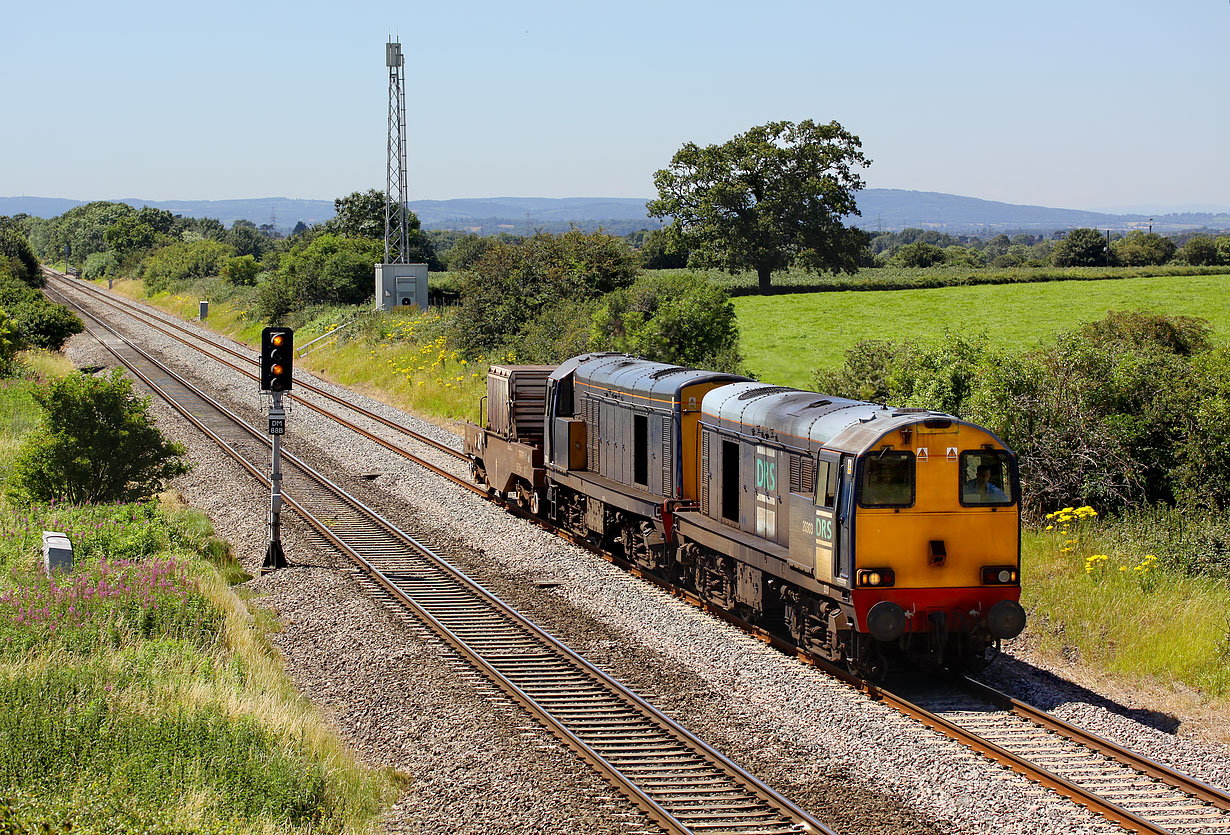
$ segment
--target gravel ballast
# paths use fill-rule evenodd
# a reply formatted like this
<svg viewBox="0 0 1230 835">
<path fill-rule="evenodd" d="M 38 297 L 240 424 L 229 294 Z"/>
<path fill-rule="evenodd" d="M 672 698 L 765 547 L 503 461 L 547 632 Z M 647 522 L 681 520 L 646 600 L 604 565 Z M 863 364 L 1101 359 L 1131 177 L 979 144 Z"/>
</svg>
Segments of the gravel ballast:
<svg viewBox="0 0 1230 835">
<path fill-rule="evenodd" d="M 1077 833 L 1121 830 L 595 557 L 500 510 L 301 406 L 287 420 L 286 448 L 339 476 L 342 485 L 393 521 L 436 530 L 440 542 L 462 545 L 457 566 L 782 793 L 840 832 Z M 385 819 L 389 832 L 641 832 L 655 829 L 567 750 L 417 624 L 371 600 L 334 553 L 287 513 L 282 533 L 292 568 L 252 581 L 261 605 L 276 609 L 284 628 L 273 636 L 297 685 L 324 709 L 365 760 L 411 774 L 411 787 Z M 1227 750 L 1160 730 L 1133 712 L 1010 656 L 988 670 L 988 682 L 1214 785 L 1230 786 Z M 197 467 L 174 484 L 190 503 L 207 512 L 253 574 L 264 555 L 266 494 L 167 407 L 155 408 L 164 431 L 187 444 Z M 190 372 L 255 418 L 259 402 L 254 383 L 219 365 L 192 358 L 168 363 Z M 323 382 L 324 387 L 414 429 L 455 444 L 452 433 Z M 85 335 L 73 339 L 70 354 L 78 365 L 109 365 L 114 361 Z M 148 345 L 179 358 L 188 350 L 147 328 Z"/>
</svg>

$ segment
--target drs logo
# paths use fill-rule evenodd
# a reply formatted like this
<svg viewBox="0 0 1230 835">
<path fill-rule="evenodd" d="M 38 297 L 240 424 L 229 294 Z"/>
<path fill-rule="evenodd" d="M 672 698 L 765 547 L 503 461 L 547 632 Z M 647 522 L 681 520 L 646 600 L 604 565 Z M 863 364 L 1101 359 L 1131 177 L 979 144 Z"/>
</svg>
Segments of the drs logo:
<svg viewBox="0 0 1230 835">
<path fill-rule="evenodd" d="M 815 527 L 817 538 L 821 540 L 831 542 L 833 539 L 833 518 L 822 516 L 818 513 L 816 517 Z"/>
<path fill-rule="evenodd" d="M 757 491 L 770 492 L 775 491 L 776 487 L 776 461 L 756 458 L 756 471 Z"/>
</svg>

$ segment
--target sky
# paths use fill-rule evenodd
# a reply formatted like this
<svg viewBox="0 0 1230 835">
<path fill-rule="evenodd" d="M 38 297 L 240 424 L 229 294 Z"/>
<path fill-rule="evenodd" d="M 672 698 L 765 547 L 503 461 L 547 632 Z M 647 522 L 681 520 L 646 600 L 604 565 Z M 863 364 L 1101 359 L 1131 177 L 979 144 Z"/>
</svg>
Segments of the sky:
<svg viewBox="0 0 1230 835">
<path fill-rule="evenodd" d="M 835 120 L 859 137 L 872 164 L 861 173 L 868 187 L 944 192 L 1012 203 L 1106 211 L 1230 210 L 1230 0 L 1027 2 L 831 2 L 827 0 L 627 0 L 621 3 L 460 0 L 444 3 L 404 2 L 66 2 L 8 3 L 0 46 L 0 196 L 172 200 L 278 197 L 326 199 L 385 184 L 389 82 L 384 43 L 399 37 L 406 55 L 409 195 L 411 200 L 474 197 L 654 197 L 653 176 L 684 143 L 717 144 L 768 120 Z"/>
</svg>

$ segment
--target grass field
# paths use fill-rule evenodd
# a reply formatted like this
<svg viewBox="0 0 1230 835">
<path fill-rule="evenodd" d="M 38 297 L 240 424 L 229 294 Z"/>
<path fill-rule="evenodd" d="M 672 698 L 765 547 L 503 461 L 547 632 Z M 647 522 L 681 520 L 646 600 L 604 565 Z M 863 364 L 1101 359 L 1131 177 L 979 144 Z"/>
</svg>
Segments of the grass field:
<svg viewBox="0 0 1230 835">
<path fill-rule="evenodd" d="M 939 342 L 946 330 L 968 334 L 985 331 L 993 343 L 1012 349 L 1026 349 L 1080 323 L 1100 318 L 1107 310 L 1148 309 L 1162 313 L 1201 316 L 1209 321 L 1219 342 L 1230 338 L 1230 275 L 1133 278 L 1099 281 L 1068 281 L 1013 285 L 954 287 L 919 290 L 819 293 L 763 297 L 749 296 L 733 299 L 741 332 L 740 348 L 750 370 L 766 382 L 809 389 L 814 370 L 841 366 L 845 351 L 864 338 L 911 340 L 927 343 Z"/>
</svg>

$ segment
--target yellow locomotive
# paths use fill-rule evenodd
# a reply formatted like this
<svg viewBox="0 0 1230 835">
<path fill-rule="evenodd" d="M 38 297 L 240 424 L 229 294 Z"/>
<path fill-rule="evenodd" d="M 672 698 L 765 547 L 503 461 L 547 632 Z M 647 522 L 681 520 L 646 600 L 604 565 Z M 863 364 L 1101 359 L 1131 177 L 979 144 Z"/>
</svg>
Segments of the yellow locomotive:
<svg viewBox="0 0 1230 835">
<path fill-rule="evenodd" d="M 1019 486 L 1015 456 L 987 430 L 945 414 L 919 409 L 900 409 L 758 383 L 745 378 L 605 353 L 579 356 L 557 366 L 496 366 L 489 373 L 486 422 L 467 426 L 466 445 L 475 479 L 579 535 L 590 537 L 640 565 L 751 621 L 788 633 L 800 647 L 873 676 L 883 671 L 889 645 L 942 665 L 974 670 L 986 662 L 989 648 L 1023 630 L 1025 616 L 1019 602 Z"/>
</svg>

